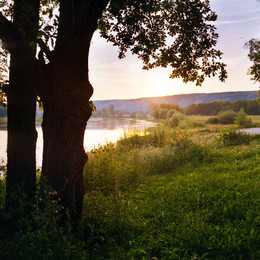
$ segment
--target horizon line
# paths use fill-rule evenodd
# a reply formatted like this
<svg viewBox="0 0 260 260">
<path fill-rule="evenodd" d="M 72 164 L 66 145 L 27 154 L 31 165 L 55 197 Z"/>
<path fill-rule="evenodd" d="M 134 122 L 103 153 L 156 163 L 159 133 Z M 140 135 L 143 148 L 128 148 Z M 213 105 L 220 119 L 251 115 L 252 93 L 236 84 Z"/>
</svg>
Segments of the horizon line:
<svg viewBox="0 0 260 260">
<path fill-rule="evenodd" d="M 235 91 L 213 92 L 209 92 L 191 93 L 186 93 L 176 94 L 161 96 L 144 97 L 132 98 L 121 98 L 103 99 L 98 99 L 92 100 L 93 102 L 98 101 L 111 101 L 122 100 L 120 101 L 127 100 L 136 100 L 140 99 L 157 98 L 168 97 L 184 95 L 188 95 L 205 94 L 219 94 L 224 93 L 247 92 L 260 92 L 257 90 L 239 90 Z"/>
</svg>

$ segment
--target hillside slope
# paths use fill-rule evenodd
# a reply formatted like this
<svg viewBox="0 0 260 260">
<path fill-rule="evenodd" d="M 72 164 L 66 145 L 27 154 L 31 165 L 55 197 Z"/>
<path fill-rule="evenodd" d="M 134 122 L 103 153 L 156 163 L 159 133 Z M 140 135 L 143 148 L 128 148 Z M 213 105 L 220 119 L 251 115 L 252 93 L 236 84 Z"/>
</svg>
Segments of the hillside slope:
<svg viewBox="0 0 260 260">
<path fill-rule="evenodd" d="M 112 104 L 116 110 L 129 111 L 129 112 L 136 111 L 146 111 L 150 103 L 154 102 L 159 103 L 174 103 L 179 105 L 184 108 L 193 103 L 199 103 L 210 102 L 214 100 L 234 101 L 239 100 L 244 100 L 257 99 L 258 91 L 241 91 L 237 92 L 210 93 L 186 94 L 158 97 L 145 98 L 131 99 L 126 99 L 122 100 L 118 99 L 112 100 L 102 100 L 94 101 L 96 107 L 99 110 Z"/>
</svg>

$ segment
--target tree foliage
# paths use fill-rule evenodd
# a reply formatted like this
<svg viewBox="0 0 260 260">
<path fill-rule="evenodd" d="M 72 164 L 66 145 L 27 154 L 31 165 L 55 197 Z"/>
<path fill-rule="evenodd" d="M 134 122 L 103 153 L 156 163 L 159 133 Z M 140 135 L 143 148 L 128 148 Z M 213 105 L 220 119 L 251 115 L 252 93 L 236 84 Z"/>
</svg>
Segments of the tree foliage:
<svg viewBox="0 0 260 260">
<path fill-rule="evenodd" d="M 6 101 L 7 103 L 6 96 L 4 89 L 4 85 L 8 82 L 8 74 L 9 56 L 8 51 L 7 51 L 1 47 L 2 45 L 0 40 L 0 106 L 6 107 Z"/>
<path fill-rule="evenodd" d="M 217 18 L 216 13 L 211 10 L 209 0 L 200 1 L 196 0 L 177 1 L 167 0 L 128 0 L 126 1 L 115 0 L 111 1 L 96 1 L 99 2 L 104 2 L 102 6 L 107 6 L 103 13 L 98 26 L 102 37 L 119 47 L 119 58 L 125 57 L 127 50 L 136 55 L 144 62 L 144 69 L 150 69 L 156 67 L 172 67 L 171 78 L 182 78 L 185 83 L 189 81 L 195 81 L 197 85 L 201 85 L 206 77 L 216 76 L 218 74 L 220 80 L 224 81 L 227 76 L 225 68 L 225 64 L 219 61 L 222 53 L 215 48 L 218 36 L 215 25 L 212 24 Z M 62 1 L 52 0 L 41 0 L 39 27 L 37 41 L 39 49 L 38 58 L 48 63 L 49 62 L 51 50 L 55 49 L 58 32 L 61 27 L 59 20 L 60 15 L 58 11 Z M 12 15 L 12 2 L 1 0 L 0 4 L 1 12 L 10 18 Z M 92 4 L 94 8 L 100 8 L 99 4 L 94 4 L 87 0 L 85 4 L 77 4 L 82 8 L 86 8 Z M 85 13 L 83 9 L 81 14 L 72 18 L 76 21 Z"/>
<path fill-rule="evenodd" d="M 249 52 L 248 56 L 249 58 L 253 63 L 253 65 L 249 68 L 248 73 L 252 76 L 251 80 L 253 80 L 256 82 L 260 83 L 260 41 L 259 39 L 255 39 L 253 38 L 245 44 L 245 47 L 249 48 Z M 259 97 L 258 100 L 259 105 L 260 103 L 260 99 Z M 260 88 L 259 90 L 259 96 L 260 98 Z"/>
<path fill-rule="evenodd" d="M 252 126 L 252 119 L 246 115 L 248 114 L 246 112 L 245 114 L 244 108 L 241 108 L 235 121 L 236 124 L 240 127 L 248 127 Z"/>
<path fill-rule="evenodd" d="M 172 67 L 171 78 L 182 78 L 185 83 L 189 81 L 195 81 L 197 85 L 201 85 L 206 77 L 215 76 L 218 72 L 220 81 L 224 81 L 227 76 L 225 68 L 225 64 L 218 61 L 222 53 L 218 50 L 214 48 L 217 42 L 218 35 L 215 31 L 216 27 L 211 23 L 217 20 L 217 14 L 211 10 L 209 0 L 202 1 L 194 0 L 179 1 L 165 0 L 145 0 L 141 1 L 131 0 L 125 1 L 112 1 L 106 10 L 100 21 L 99 26 L 102 36 L 119 48 L 119 58 L 123 58 L 128 50 L 137 55 L 144 63 L 144 69 L 148 69 L 156 67 Z"/>
<path fill-rule="evenodd" d="M 235 121 L 237 116 L 237 113 L 232 110 L 227 110 L 218 113 L 217 117 L 210 117 L 206 122 L 206 123 L 215 124 L 234 124 Z"/>
<path fill-rule="evenodd" d="M 183 113 L 183 110 L 179 105 L 171 103 L 160 103 L 162 104 L 156 103 L 150 103 L 148 109 L 149 113 L 153 118 L 158 119 L 162 119 L 171 118 L 176 111 Z"/>
<path fill-rule="evenodd" d="M 185 112 L 186 115 L 216 115 L 221 112 L 223 111 L 232 110 L 236 112 L 238 112 L 241 108 L 245 108 L 244 109 L 247 114 L 254 115 L 260 115 L 260 107 L 256 100 L 239 100 L 231 102 L 230 101 L 214 100 L 214 101 L 196 104 L 194 103 L 186 107 Z"/>
<path fill-rule="evenodd" d="M 245 48 L 246 46 L 249 50 L 249 52 L 248 56 L 251 62 L 252 60 L 253 64 L 249 69 L 249 73 L 252 77 L 251 79 L 255 81 L 256 82 L 260 83 L 260 40 L 256 39 L 253 38 L 245 44 Z"/>
</svg>

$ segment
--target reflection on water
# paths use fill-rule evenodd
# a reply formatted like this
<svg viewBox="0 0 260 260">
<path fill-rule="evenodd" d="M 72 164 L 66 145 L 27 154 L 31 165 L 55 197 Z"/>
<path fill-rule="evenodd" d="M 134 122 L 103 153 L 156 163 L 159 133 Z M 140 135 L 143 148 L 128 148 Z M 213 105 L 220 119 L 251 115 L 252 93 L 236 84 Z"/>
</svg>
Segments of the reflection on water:
<svg viewBox="0 0 260 260">
<path fill-rule="evenodd" d="M 7 131 L 5 130 L 0 130 L 0 165 L 5 165 L 6 160 L 6 156 L 7 142 Z"/>
<path fill-rule="evenodd" d="M 84 143 L 84 147 L 86 151 L 90 151 L 91 149 L 96 148 L 100 145 L 103 145 L 109 142 L 116 142 L 119 138 L 123 137 L 126 130 L 128 129 L 135 128 L 141 130 L 143 130 L 148 127 L 156 125 L 155 123 L 143 120 L 121 119 L 111 119 L 93 118 L 88 121 L 87 128 L 85 132 Z M 6 158 L 7 136 L 7 130 L 0 130 L 0 165 L 6 164 Z M 36 155 L 37 167 L 40 167 L 42 162 L 43 137 L 42 131 L 41 127 L 37 127 L 38 136 L 36 150 Z"/>
<path fill-rule="evenodd" d="M 137 127 L 142 127 L 142 125 L 151 123 L 146 121 L 140 120 L 131 119 L 117 118 L 94 118 L 89 121 L 88 122 L 87 129 L 89 130 L 96 129 L 94 130 L 101 129 L 108 129 L 112 130 L 122 128 Z"/>
</svg>

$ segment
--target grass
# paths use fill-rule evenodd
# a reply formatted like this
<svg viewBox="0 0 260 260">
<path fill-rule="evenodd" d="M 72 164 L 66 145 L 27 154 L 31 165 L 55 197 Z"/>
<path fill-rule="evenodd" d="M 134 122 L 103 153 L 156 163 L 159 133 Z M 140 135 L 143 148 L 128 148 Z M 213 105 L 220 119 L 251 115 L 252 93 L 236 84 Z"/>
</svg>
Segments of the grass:
<svg viewBox="0 0 260 260">
<path fill-rule="evenodd" d="M 28 221 L 25 232 L 6 237 L 0 247 L 0 258 L 7 259 L 28 259 L 28 255 L 33 259 L 257 259 L 259 255 L 259 203 L 260 183 L 259 179 L 260 169 L 260 137 L 237 134 L 231 130 L 220 132 L 213 126 L 183 131 L 177 131 L 161 125 L 140 136 L 134 133 L 126 138 L 119 141 L 116 145 L 108 144 L 91 151 L 84 173 L 86 182 L 83 217 L 77 228 L 63 229 L 57 225 L 57 219 L 53 217 L 58 205 L 50 206 L 44 209 L 39 208 L 37 212 L 37 229 L 32 229 Z M 2 179 L 0 201 L 3 206 L 4 183 Z"/>
<path fill-rule="evenodd" d="M 253 118 L 252 119 L 253 126 L 254 125 L 258 127 L 260 127 L 260 115 L 253 115 L 249 117 Z"/>
<path fill-rule="evenodd" d="M 175 134 L 167 132 L 164 145 L 160 140 L 157 146 L 147 146 L 131 138 L 132 146 L 137 148 L 119 153 L 121 142 L 118 147 L 108 147 L 96 156 L 90 157 L 90 166 L 87 171 L 89 187 L 85 202 L 86 214 L 96 226 L 97 230 L 104 230 L 102 246 L 96 245 L 96 258 L 109 256 L 112 258 L 157 259 L 255 259 L 257 255 L 257 249 L 259 216 L 257 214 L 259 210 L 259 176 L 260 171 L 259 162 L 259 138 L 252 140 L 249 145 L 235 146 L 226 147 L 221 140 L 211 136 L 199 135 L 192 133 Z M 117 155 L 110 157 L 111 149 L 114 149 L 112 153 Z M 129 148 L 129 143 L 124 144 Z"/>
<path fill-rule="evenodd" d="M 190 125 L 191 124 L 192 124 L 191 122 L 195 122 L 195 126 L 194 127 L 198 126 L 203 125 L 205 126 L 208 119 L 211 118 L 216 117 L 214 116 L 186 116 L 186 121 L 188 121 Z M 260 127 L 260 116 L 258 115 L 249 115 L 250 118 L 252 118 L 252 127 Z M 216 127 L 221 128 L 222 128 L 228 125 L 216 125 Z M 185 128 L 185 124 L 184 122 L 184 127 L 182 128 Z M 186 122 L 186 125 L 188 125 L 187 122 Z M 191 126 L 190 128 L 192 128 Z"/>
<path fill-rule="evenodd" d="M 208 119 L 216 116 L 187 116 L 188 118 L 198 122 L 200 123 L 204 123 L 205 124 Z M 260 126 L 260 115 L 250 115 L 248 116 L 252 118 L 252 123 L 255 125 Z"/>
</svg>

